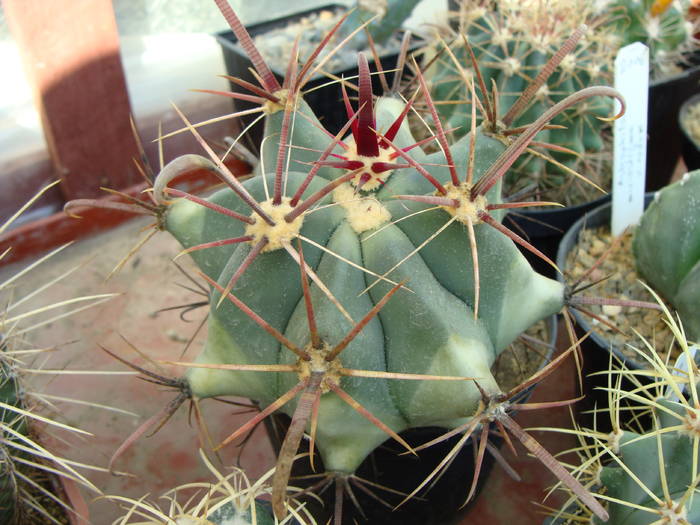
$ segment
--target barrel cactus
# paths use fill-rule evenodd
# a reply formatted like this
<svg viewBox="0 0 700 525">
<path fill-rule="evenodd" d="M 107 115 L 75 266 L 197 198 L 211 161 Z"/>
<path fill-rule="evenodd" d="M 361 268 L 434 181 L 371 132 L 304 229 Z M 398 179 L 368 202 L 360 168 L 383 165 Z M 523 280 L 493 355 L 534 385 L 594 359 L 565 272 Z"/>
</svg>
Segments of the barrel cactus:
<svg viewBox="0 0 700 525">
<path fill-rule="evenodd" d="M 234 395 L 259 401 L 261 412 L 219 444 L 228 445 L 276 410 L 292 416 L 272 481 L 272 504 L 277 519 L 284 519 L 290 470 L 301 439 L 308 433 L 312 451 L 318 450 L 328 477 L 340 490 L 367 456 L 390 436 L 415 453 L 398 433 L 411 428 L 437 426 L 447 429 L 444 437 L 462 435 L 455 449 L 414 493 L 425 486 L 470 438 L 479 443 L 476 480 L 491 429 L 510 432 L 539 457 L 601 516 L 606 516 L 599 504 L 509 416 L 512 398 L 553 370 L 553 364 L 526 383 L 503 393 L 489 369 L 498 355 L 530 325 L 563 309 L 567 300 L 563 285 L 534 271 L 517 248 L 517 244 L 551 261 L 499 221 L 504 210 L 525 206 L 527 202 L 503 202 L 500 189 L 503 176 L 538 133 L 567 108 L 592 97 L 621 97 L 608 87 L 588 87 L 539 113 L 532 124 L 510 137 L 493 136 L 473 121 L 470 133 L 450 144 L 421 72 L 416 73 L 420 92 L 430 107 L 435 131 L 423 141 L 413 137 L 405 118 L 413 105 L 394 94 L 373 100 L 367 57 L 359 55 L 358 104 L 343 96 L 349 121 L 335 137 L 328 132 L 302 99 L 303 85 L 314 73 L 316 53 L 301 66 L 293 50 L 284 82 L 277 82 L 226 0 L 215 0 L 256 67 L 261 86 L 246 85 L 265 120 L 265 140 L 252 177 L 242 182 L 235 178 L 183 114 L 184 128 L 195 136 L 209 156 L 185 155 L 165 165 L 153 183 L 152 202 L 142 208 L 156 214 L 159 228 L 171 233 L 191 256 L 211 288 L 207 346 L 193 363 L 174 363 L 188 368 L 183 378 L 155 380 L 181 391 L 166 413 L 185 400 Z M 201 168 L 215 173 L 226 186 L 206 199 L 169 187 L 180 173 Z M 420 146 L 435 141 L 439 151 L 427 155 Z"/>
<path fill-rule="evenodd" d="M 50 372 L 40 367 L 47 353 L 55 349 L 36 349 L 30 342 L 32 331 L 47 323 L 88 307 L 98 305 L 114 295 L 108 294 L 72 298 L 53 304 L 30 303 L 31 298 L 42 300 L 41 292 L 71 275 L 77 268 L 52 281 L 39 284 L 42 279 L 35 276 L 56 256 L 69 245 L 63 245 L 0 281 L 0 297 L 3 305 L 0 317 L 0 522 L 9 525 L 56 522 L 60 519 L 67 519 L 66 512 L 71 512 L 70 503 L 62 493 L 56 491 L 62 477 L 65 484 L 80 485 L 99 495 L 100 491 L 76 466 L 75 462 L 58 455 L 46 444 L 47 431 L 60 429 L 74 436 L 85 437 L 89 432 L 68 425 L 56 418 L 47 417 L 45 409 L 50 396 L 36 391 L 36 385 L 29 380 L 32 374 Z M 18 217 L 56 183 L 46 186 L 0 227 L 1 236 Z M 25 293 L 14 288 L 28 275 L 32 280 L 31 289 Z M 53 317 L 47 321 L 45 313 L 49 311 Z M 8 248 L 0 257 L 1 260 L 12 248 Z M 64 397 L 61 401 L 72 401 Z"/>
<path fill-rule="evenodd" d="M 645 525 L 658 524 L 688 525 L 700 522 L 700 501 L 695 497 L 700 481 L 700 461 L 697 454 L 700 437 L 698 406 L 698 369 L 693 348 L 687 341 L 680 325 L 668 310 L 664 309 L 666 321 L 675 335 L 674 345 L 681 355 L 676 363 L 669 363 L 656 351 L 650 341 L 644 340 L 629 345 L 648 366 L 645 370 L 630 370 L 614 366 L 607 372 L 609 380 L 607 390 L 611 403 L 609 408 L 598 408 L 598 421 L 610 420 L 612 431 L 605 433 L 591 429 L 578 429 L 582 444 L 577 450 L 582 461 L 574 470 L 581 481 L 604 501 L 609 514 L 608 524 L 620 525 L 625 524 Z M 561 510 L 553 513 L 556 524 L 603 523 L 572 496 Z M 622 377 L 637 388 L 627 391 L 620 387 Z"/>
<path fill-rule="evenodd" d="M 686 1 L 658 0 L 609 0 L 596 4 L 602 13 L 609 13 L 609 27 L 613 28 L 613 39 L 616 47 L 620 47 L 636 42 L 641 42 L 649 46 L 651 74 L 652 80 L 662 79 L 678 72 L 685 59 L 684 55 L 698 49 L 698 42 L 694 35 L 697 30 L 686 15 L 691 3 Z"/>
<path fill-rule="evenodd" d="M 457 137 L 470 130 L 470 113 L 461 101 L 469 99 L 466 82 L 479 74 L 484 98 L 492 97 L 495 110 L 476 115 L 483 127 L 497 134 L 507 134 L 532 122 L 548 107 L 592 83 L 607 84 L 611 83 L 611 49 L 606 43 L 607 32 L 599 29 L 600 19 L 589 2 L 566 1 L 556 2 L 501 2 L 478 0 L 458 1 L 459 10 L 453 15 L 451 26 L 432 47 L 439 57 L 428 70 L 432 96 L 436 103 L 443 121 Z M 599 179 L 601 169 L 587 157 L 581 155 L 609 151 L 605 120 L 598 118 L 608 115 L 611 110 L 610 99 L 593 98 L 552 120 L 551 125 L 560 129 L 541 130 L 529 151 L 516 164 L 516 170 L 509 175 L 507 193 L 513 194 L 535 182 L 541 193 L 560 186 L 568 187 L 556 199 L 576 199 L 570 186 L 563 183 L 571 179 L 569 167 L 592 179 Z M 514 103 L 538 75 L 546 61 L 563 47 L 569 38 L 582 25 L 591 26 L 591 30 L 568 51 L 556 70 L 551 71 L 546 81 L 537 85 L 528 106 L 514 109 Z M 469 56 L 473 53 L 475 66 Z"/>
<path fill-rule="evenodd" d="M 644 213 L 635 231 L 633 243 L 633 252 L 638 272 L 648 283 L 678 311 L 690 339 L 697 340 L 700 336 L 700 317 L 697 312 L 700 305 L 700 169 L 684 175 L 682 179 L 666 187 L 659 191 Z"/>
</svg>

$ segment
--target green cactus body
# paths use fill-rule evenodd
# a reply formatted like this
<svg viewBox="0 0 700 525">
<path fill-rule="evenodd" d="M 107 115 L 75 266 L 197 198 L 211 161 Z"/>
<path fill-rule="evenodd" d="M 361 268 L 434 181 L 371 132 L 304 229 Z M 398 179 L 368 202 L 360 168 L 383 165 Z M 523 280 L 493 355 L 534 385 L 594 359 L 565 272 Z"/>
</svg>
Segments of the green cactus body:
<svg viewBox="0 0 700 525">
<path fill-rule="evenodd" d="M 540 3 L 464 0 L 460 3 L 459 28 L 474 52 L 487 91 L 495 87 L 499 94 L 497 105 L 503 115 L 541 70 L 547 59 L 555 53 L 579 25 L 594 22 L 590 7 L 574 2 Z M 606 49 L 591 35 L 578 43 L 572 53 L 564 58 L 559 67 L 537 91 L 530 106 L 508 125 L 514 128 L 528 125 L 552 105 L 586 86 L 596 83 L 608 84 L 610 73 Z M 573 111 L 558 116 L 550 123 L 566 129 L 542 130 L 537 137 L 538 141 L 559 146 L 580 154 L 601 151 L 604 145 L 602 138 L 605 122 L 596 118 L 608 115 L 612 107 L 608 99 L 599 98 L 590 100 Z M 459 137 L 470 129 L 470 105 L 450 103 L 470 97 L 457 65 L 444 52 L 439 61 L 429 69 L 433 97 L 437 102 L 441 118 Z M 516 185 L 516 172 L 539 176 L 546 171 L 554 174 L 562 172 L 539 157 L 524 156 L 516 165 L 508 185 Z M 469 76 L 476 79 L 471 70 L 471 59 L 462 40 L 458 35 L 450 47 L 461 67 L 466 69 Z M 580 163 L 576 156 L 553 149 L 550 153 L 557 160 L 571 167 Z M 503 125 L 500 121 L 488 124 L 492 132 L 501 134 Z"/>
<path fill-rule="evenodd" d="M 388 0 L 372 2 L 362 0 L 357 2 L 346 23 L 341 30 L 341 36 L 347 35 L 367 21 L 378 15 L 377 19 L 370 23 L 367 28 L 374 42 L 381 45 L 386 44 L 389 40 L 401 27 L 405 20 L 409 18 L 414 8 L 420 0 Z M 352 39 L 351 46 L 359 51 L 367 49 L 368 45 L 367 37 L 365 32 L 360 32 Z"/>
<path fill-rule="evenodd" d="M 14 457 L 21 453 L 6 443 L 19 443 L 14 433 L 25 435 L 27 431 L 26 419 L 11 409 L 0 408 L 0 523 L 15 523 L 17 518 L 17 503 L 18 493 L 15 475 L 11 470 L 17 467 Z M 18 392 L 19 388 L 15 378 L 15 373 L 5 357 L 0 354 L 0 402 L 13 407 L 21 406 L 21 401 Z M 5 354 L 4 341 L 0 353 Z"/>
<path fill-rule="evenodd" d="M 678 419 L 686 416 L 686 409 L 682 404 L 662 399 L 658 401 L 662 407 L 659 430 L 642 435 L 632 432 L 624 432 L 620 439 L 618 457 L 626 468 L 613 461 L 601 469 L 600 478 L 606 497 L 610 502 L 608 508 L 610 519 L 606 522 L 610 525 L 646 525 L 654 523 L 700 523 L 700 500 L 691 496 L 680 509 L 661 507 L 656 500 L 667 502 L 669 497 L 676 504 L 683 500 L 690 486 L 697 482 L 694 478 L 700 466 L 692 463 L 694 443 L 690 436 L 678 428 Z M 665 410 L 678 415 L 675 417 L 664 414 Z M 667 487 L 668 497 L 664 490 L 664 483 Z M 594 518 L 596 524 L 601 522 Z M 630 505 L 640 506 L 635 508 Z"/>
<path fill-rule="evenodd" d="M 698 46 L 693 37 L 692 25 L 686 18 L 687 4 L 683 9 L 684 2 L 676 2 L 653 0 L 613 0 L 605 3 L 604 9 L 615 15 L 610 18 L 614 33 L 618 38 L 618 47 L 641 41 L 649 47 L 652 79 L 660 78 L 679 71 L 683 53 L 690 51 Z"/>
<path fill-rule="evenodd" d="M 393 287 L 386 280 L 375 283 L 377 274 L 405 284 L 352 341 L 339 358 L 345 368 L 403 373 L 473 377 L 487 393 L 500 392 L 489 370 L 498 354 L 531 324 L 562 309 L 564 297 L 561 285 L 534 272 L 511 240 L 487 224 L 476 224 L 481 294 L 478 319 L 474 319 L 474 280 L 466 226 L 455 219 L 431 242 L 414 255 L 415 250 L 453 218 L 445 209 L 429 209 L 425 203 L 397 201 L 396 194 L 431 195 L 433 188 L 413 167 L 390 172 L 374 190 L 359 191 L 346 182 L 318 202 L 316 207 L 302 216 L 301 235 L 305 262 L 326 285 L 356 323 Z M 472 381 L 407 381 L 360 377 L 342 377 L 341 388 L 394 431 L 436 424 L 451 428 L 473 414 L 482 396 Z M 310 338 L 298 265 L 282 247 L 260 254 L 233 287 L 234 295 L 302 349 L 309 346 Z M 296 357 L 234 305 L 226 300 L 217 307 L 221 293 L 213 290 L 207 346 L 196 362 L 210 364 L 294 364 Z M 317 442 L 327 470 L 351 473 L 388 435 L 357 412 L 331 391 L 321 395 Z M 238 395 L 253 398 L 266 407 L 300 381 L 294 374 L 192 368 L 186 378 L 195 397 Z M 226 238 L 244 236 L 247 226 L 184 198 L 168 206 L 165 227 L 187 248 Z M 251 249 L 249 242 L 191 252 L 194 260 L 208 277 L 224 288 Z M 327 345 L 336 345 L 354 326 L 316 284 L 311 285 L 311 295 L 320 336 Z M 477 181 L 507 146 L 477 130 L 474 175 Z M 380 99 L 377 104 L 376 129 L 385 131 L 405 107 L 396 99 Z M 275 179 L 270 173 L 247 180 L 243 185 L 257 202 L 267 202 Z M 227 188 L 207 200 L 243 214 L 250 214 L 242 200 Z M 469 134 L 450 148 L 458 171 L 464 173 L 470 149 Z M 344 172 L 331 166 L 308 185 L 302 200 Z M 289 171 L 285 179 L 285 195 L 292 196 L 307 174 Z M 391 140 L 403 149 L 415 143 L 405 122 Z M 416 162 L 446 164 L 440 154 L 425 156 L 418 147 L 409 151 Z M 445 186 L 451 181 L 448 168 L 431 165 L 431 175 Z M 488 203 L 500 203 L 500 184 L 496 184 L 487 194 Z M 328 136 L 313 146 L 317 152 L 329 144 Z M 291 402 L 282 409 L 292 415 L 297 404 Z M 307 143 L 298 128 L 292 136 Z"/>
<path fill-rule="evenodd" d="M 225 504 L 219 507 L 207 515 L 205 525 L 274 525 L 279 522 L 275 520 L 269 502 L 255 500 L 255 518 L 250 508 L 239 508 L 231 502 Z M 295 525 L 300 522 L 292 520 L 289 525 Z M 193 525 L 201 522 L 193 520 Z"/>
<path fill-rule="evenodd" d="M 700 304 L 700 169 L 684 175 L 683 179 L 659 191 L 644 213 L 636 230 L 633 243 L 633 251 L 638 271 L 648 283 L 677 309 L 688 335 L 692 339 L 700 338 L 700 317 L 698 311 Z"/>
</svg>

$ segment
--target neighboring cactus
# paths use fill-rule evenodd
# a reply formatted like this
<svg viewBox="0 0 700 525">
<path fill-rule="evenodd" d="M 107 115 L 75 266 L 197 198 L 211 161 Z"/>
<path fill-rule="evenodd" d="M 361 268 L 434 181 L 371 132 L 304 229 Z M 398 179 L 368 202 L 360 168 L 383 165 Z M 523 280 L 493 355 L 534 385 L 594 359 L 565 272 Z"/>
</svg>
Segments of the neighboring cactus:
<svg viewBox="0 0 700 525">
<path fill-rule="evenodd" d="M 532 203 L 502 203 L 500 183 L 507 170 L 549 121 L 574 104 L 592 97 L 620 97 L 611 87 L 589 87 L 545 110 L 515 138 L 493 138 L 472 120 L 471 132 L 450 145 L 421 73 L 416 76 L 433 118 L 439 151 L 426 156 L 404 120 L 412 105 L 396 97 L 382 97 L 374 104 L 367 59 L 359 55 L 358 109 L 345 97 L 349 121 L 335 138 L 326 132 L 300 96 L 305 81 L 312 76 L 314 56 L 300 67 L 293 51 L 283 85 L 277 82 L 225 0 L 216 0 L 257 69 L 261 87 L 247 85 L 265 117 L 265 141 L 252 179 L 239 182 L 182 115 L 187 126 L 211 158 L 185 155 L 166 165 L 155 180 L 152 194 L 160 227 L 175 235 L 212 287 L 207 346 L 194 363 L 175 363 L 190 368 L 182 380 L 149 377 L 181 391 L 164 413 L 170 414 L 187 397 L 196 399 L 229 395 L 251 397 L 260 403 L 261 413 L 222 442 L 222 446 L 236 439 L 277 409 L 292 416 L 272 481 L 274 513 L 281 520 L 287 512 L 285 501 L 291 465 L 305 430 L 310 434 L 311 450 L 318 449 L 328 476 L 341 489 L 364 459 L 389 436 L 415 452 L 397 433 L 414 427 L 439 426 L 451 430 L 436 442 L 461 433 L 457 446 L 409 498 L 431 481 L 470 438 L 480 444 L 471 498 L 492 427 L 511 432 L 602 516 L 606 514 L 545 451 L 510 418 L 511 403 L 526 387 L 549 374 L 555 365 L 504 394 L 489 370 L 496 357 L 531 324 L 561 310 L 566 301 L 564 286 L 533 271 L 515 243 L 546 259 L 539 251 L 499 222 L 502 211 Z M 173 178 L 196 167 L 214 172 L 228 187 L 205 199 L 168 187 Z"/>
<path fill-rule="evenodd" d="M 74 311 L 100 304 L 115 294 L 106 294 L 73 298 L 54 304 L 45 305 L 20 311 L 23 303 L 33 295 L 59 281 L 60 279 L 39 286 L 34 283 L 31 292 L 19 297 L 13 289 L 21 278 L 45 264 L 67 247 L 63 245 L 0 282 L 0 295 L 3 310 L 0 316 L 0 522 L 4 525 L 19 525 L 54 522 L 65 517 L 65 512 L 70 510 L 70 502 L 64 500 L 65 494 L 54 494 L 50 480 L 56 481 L 58 477 L 64 477 L 65 483 L 80 484 L 99 495 L 99 489 L 77 470 L 71 461 L 58 456 L 46 448 L 38 428 L 61 429 L 75 435 L 85 435 L 89 433 L 41 415 L 42 398 L 32 394 L 32 388 L 27 379 L 34 365 L 47 350 L 34 349 L 26 340 L 33 329 L 45 323 L 39 321 L 45 312 L 71 305 L 78 305 Z M 0 225 L 1 236 L 14 220 L 55 184 L 45 187 L 4 224 Z M 78 267 L 60 277 L 65 279 Z M 70 315 L 65 311 L 54 319 Z M 51 516 L 54 511 L 60 512 L 61 516 Z M 35 323 L 29 326 L 25 324 L 29 319 Z M 8 248 L 0 257 L 10 252 Z"/>
<path fill-rule="evenodd" d="M 699 41 L 693 36 L 697 30 L 687 16 L 689 2 L 682 0 L 678 1 L 668 0 L 610 0 L 595 3 L 602 13 L 610 14 L 608 27 L 613 28 L 614 42 L 616 49 L 635 42 L 642 42 L 648 46 L 650 55 L 651 79 L 662 79 L 680 71 L 680 67 L 684 61 L 684 55 L 698 49 Z"/>
<path fill-rule="evenodd" d="M 648 366 L 646 370 L 610 369 L 607 391 L 612 402 L 610 408 L 597 410 L 599 420 L 609 416 L 613 430 L 606 434 L 593 430 L 579 429 L 575 431 L 583 440 L 577 449 L 583 463 L 573 469 L 586 487 L 597 493 L 600 500 L 605 502 L 609 515 L 608 525 L 647 525 L 654 524 L 689 525 L 700 523 L 700 501 L 695 494 L 700 484 L 700 459 L 697 453 L 700 442 L 700 413 L 698 409 L 698 388 L 699 370 L 680 326 L 668 310 L 664 309 L 665 319 L 675 336 L 674 346 L 680 351 L 683 364 L 669 363 L 656 352 L 649 341 L 642 340 L 639 348 L 629 345 Z M 555 524 L 603 523 L 572 496 L 561 510 L 553 513 Z M 636 387 L 630 391 L 621 390 L 620 385 L 623 377 Z"/>
<path fill-rule="evenodd" d="M 660 190 L 647 208 L 635 230 L 633 245 L 634 256 L 639 274 L 662 296 L 677 310 L 690 339 L 696 340 L 700 339 L 700 249 L 700 169 L 684 175 L 682 179 Z"/>
<path fill-rule="evenodd" d="M 274 518 L 269 501 L 264 500 L 271 490 L 267 482 L 273 472 L 267 473 L 253 483 L 248 478 L 243 470 L 237 468 L 225 475 L 218 471 L 200 449 L 200 457 L 217 481 L 212 483 L 202 482 L 186 484 L 168 491 L 159 498 L 167 501 L 166 505 L 159 505 L 152 503 L 146 498 L 136 500 L 116 495 L 106 497 L 120 505 L 127 513 L 118 521 L 122 525 L 161 525 L 173 523 L 179 525 L 316 525 L 316 522 L 305 507 L 294 500 L 290 504 L 290 513 L 285 520 L 279 521 Z M 198 490 L 196 497 L 192 496 L 189 492 L 195 485 Z M 183 503 L 181 491 L 186 493 L 186 498 Z"/>
<path fill-rule="evenodd" d="M 385 45 L 391 37 L 396 35 L 401 26 L 410 16 L 414 8 L 421 0 L 357 0 L 352 6 L 352 10 L 347 22 L 341 30 L 340 36 L 346 36 L 351 31 L 365 23 L 372 20 L 367 27 L 367 31 L 374 42 L 380 45 Z M 366 33 L 362 32 L 355 36 L 350 44 L 352 48 L 361 51 L 369 49 L 369 43 Z"/>
<path fill-rule="evenodd" d="M 530 124 L 548 107 L 586 86 L 611 83 L 611 52 L 601 41 L 604 35 L 599 31 L 590 31 L 575 46 L 543 83 L 536 86 L 531 103 L 514 115 L 510 110 L 521 93 L 525 92 L 546 61 L 563 47 L 570 35 L 582 25 L 595 26 L 599 23 L 589 4 L 572 0 L 557 2 L 499 2 L 486 0 L 462 0 L 452 24 L 455 29 L 444 36 L 449 44 L 439 41 L 434 52 L 441 55 L 428 71 L 431 84 L 431 94 L 436 103 L 443 121 L 458 137 L 469 131 L 471 117 L 466 104 L 458 103 L 468 98 L 466 81 L 478 74 L 482 77 L 482 98 L 492 97 L 495 110 L 478 116 L 484 129 L 496 135 L 508 135 L 510 131 Z M 516 193 L 533 182 L 532 177 L 519 177 L 516 173 L 527 174 L 535 177 L 540 193 L 560 186 L 571 177 L 557 161 L 593 179 L 597 174 L 589 159 L 580 157 L 583 153 L 600 152 L 606 147 L 605 130 L 607 124 L 599 118 L 609 114 L 612 107 L 608 99 L 595 98 L 552 120 L 551 124 L 562 129 L 542 129 L 532 146 L 533 153 L 524 156 L 516 165 L 516 169 L 507 180 L 507 194 Z M 480 71 L 476 72 L 470 57 L 472 50 Z M 571 190 L 563 198 L 573 198 Z M 545 159 L 552 156 L 555 162 Z"/>
</svg>

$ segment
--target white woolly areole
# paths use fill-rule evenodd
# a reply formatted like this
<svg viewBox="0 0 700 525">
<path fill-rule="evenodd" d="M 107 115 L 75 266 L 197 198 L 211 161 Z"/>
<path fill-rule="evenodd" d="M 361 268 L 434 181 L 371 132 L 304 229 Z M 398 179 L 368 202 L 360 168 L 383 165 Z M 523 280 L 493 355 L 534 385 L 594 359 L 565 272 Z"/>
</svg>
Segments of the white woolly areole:
<svg viewBox="0 0 700 525">
<path fill-rule="evenodd" d="M 651 17 L 647 20 L 645 29 L 650 39 L 658 42 L 661 38 L 661 26 L 660 17 Z"/>
<path fill-rule="evenodd" d="M 546 84 L 542 84 L 538 89 L 535 94 L 534 97 L 536 100 L 541 101 L 548 99 L 550 92 L 549 86 Z"/>
<path fill-rule="evenodd" d="M 521 62 L 516 58 L 512 57 L 507 57 L 503 62 L 502 71 L 508 76 L 512 76 L 520 70 L 521 66 Z"/>
<path fill-rule="evenodd" d="M 256 244 L 265 237 L 269 243 L 264 247 L 263 252 L 276 250 L 282 247 L 284 242 L 288 242 L 297 237 L 301 228 L 303 221 L 303 214 L 297 217 L 291 222 L 287 222 L 283 217 L 293 210 L 289 203 L 291 199 L 283 196 L 282 201 L 279 205 L 274 205 L 271 199 L 259 204 L 262 210 L 267 213 L 275 224 L 271 226 L 256 214 L 251 215 L 255 223 L 247 226 L 245 230 L 245 234 L 253 237 L 252 244 Z"/>
<path fill-rule="evenodd" d="M 688 437 L 692 439 L 700 437 L 700 410 L 689 406 L 685 407 L 686 411 L 686 415 L 683 419 L 683 429 L 680 431 L 684 433 L 689 436 Z"/>
<path fill-rule="evenodd" d="M 574 71 L 576 66 L 576 57 L 571 54 L 567 54 L 562 60 L 560 64 L 560 69 L 564 72 L 571 75 Z"/>
<path fill-rule="evenodd" d="M 675 501 L 671 500 L 658 508 L 660 519 L 656 522 L 671 525 L 683 525 L 689 523 L 688 520 L 687 509 L 685 505 Z"/>
<path fill-rule="evenodd" d="M 480 223 L 479 213 L 486 210 L 487 200 L 483 195 L 478 195 L 473 201 L 470 196 L 470 192 L 471 188 L 464 184 L 457 187 L 451 184 L 446 185 L 447 195 L 437 194 L 440 196 L 459 201 L 459 207 L 445 206 L 440 206 L 450 214 L 456 217 L 459 222 L 465 223 L 470 222 L 474 225 Z"/>
<path fill-rule="evenodd" d="M 370 196 L 362 197 L 356 194 L 350 185 L 343 184 L 334 190 L 333 195 L 334 201 L 346 210 L 348 222 L 355 232 L 359 233 L 379 227 L 387 222 L 391 219 L 391 213 L 375 198 Z"/>
<path fill-rule="evenodd" d="M 502 28 L 502 29 L 494 31 L 491 40 L 492 45 L 500 46 L 507 45 L 513 38 L 512 33 L 506 28 Z"/>
<path fill-rule="evenodd" d="M 289 94 L 289 90 L 283 89 L 274 93 L 274 96 L 280 100 L 276 102 L 268 100 L 261 106 L 264 113 L 268 115 L 273 114 L 278 112 L 284 110 L 285 105 Z"/>
</svg>

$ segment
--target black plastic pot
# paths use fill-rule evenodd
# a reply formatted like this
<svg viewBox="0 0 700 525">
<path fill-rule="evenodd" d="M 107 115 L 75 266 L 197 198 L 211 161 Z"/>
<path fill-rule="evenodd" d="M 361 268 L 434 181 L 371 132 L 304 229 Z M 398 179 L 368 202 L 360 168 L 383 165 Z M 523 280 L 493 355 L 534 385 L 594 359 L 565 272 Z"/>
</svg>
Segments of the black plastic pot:
<svg viewBox="0 0 700 525">
<path fill-rule="evenodd" d="M 342 91 L 339 83 L 334 83 L 319 89 L 312 89 L 333 81 L 326 76 L 318 74 L 306 83 L 304 99 L 319 118 L 326 129 L 335 135 L 348 120 L 342 101 Z M 242 79 L 257 85 L 257 81 L 250 71 L 252 64 L 232 31 L 225 31 L 215 35 L 221 47 L 228 75 Z M 346 7 L 335 3 L 322 7 L 247 27 L 249 34 L 254 38 L 297 21 L 313 13 L 329 10 L 336 12 L 346 11 Z M 391 86 L 398 54 L 379 56 L 387 81 Z M 253 145 L 257 149 L 262 138 L 263 126 L 259 121 L 248 133 Z M 328 71 L 334 76 L 347 78 L 358 74 L 357 65 L 345 69 Z M 237 111 L 253 108 L 254 104 L 236 100 L 235 105 Z M 257 115 L 241 117 L 242 129 L 253 121 Z M 373 90 L 376 96 L 382 94 L 381 84 L 377 81 L 373 81 Z M 286 71 L 271 69 L 281 83 Z M 419 43 L 410 47 L 411 52 L 419 48 Z M 240 90 L 237 86 L 232 85 L 233 90 Z"/>
<path fill-rule="evenodd" d="M 681 104 L 700 89 L 700 65 L 696 65 L 679 74 L 664 80 L 652 82 L 649 89 L 648 124 L 646 191 L 656 191 L 667 185 L 670 181 L 681 153 L 682 135 L 677 116 L 680 110 Z"/>
<path fill-rule="evenodd" d="M 604 195 L 592 201 L 575 206 L 560 208 L 525 210 L 507 214 L 503 223 L 513 231 L 528 241 L 552 260 L 556 258 L 559 245 L 564 235 L 574 223 L 587 213 L 604 203 L 610 201 L 610 195 Z M 521 251 L 536 271 L 554 279 L 557 272 L 548 264 L 530 251 L 518 246 Z"/>
<path fill-rule="evenodd" d="M 684 125 L 684 117 L 693 105 L 700 104 L 700 83 L 697 87 L 698 92 L 693 96 L 684 102 L 679 112 L 678 119 L 680 128 L 683 133 L 682 149 L 684 161 L 689 172 L 700 168 L 700 145 L 694 141 L 689 130 Z"/>
<path fill-rule="evenodd" d="M 579 406 L 583 411 L 608 406 L 607 393 L 599 389 L 607 387 L 607 376 L 603 374 L 594 375 L 610 368 L 610 352 L 629 369 L 637 370 L 643 368 L 641 364 L 625 355 L 620 348 L 604 337 L 594 331 L 592 325 L 587 317 L 572 308 L 571 312 L 576 322 L 576 329 L 578 337 L 590 332 L 590 336 L 581 343 L 584 359 L 583 373 L 586 378 L 584 382 L 584 389 L 585 399 Z M 584 229 L 591 229 L 609 225 L 610 221 L 612 203 L 606 202 L 587 213 L 572 225 L 561 240 L 555 262 L 564 273 L 568 255 L 577 245 L 580 232 Z M 612 429 L 604 427 L 607 423 L 606 417 L 598 417 L 596 422 L 598 430 L 604 432 Z M 645 208 L 653 198 L 654 192 L 645 194 Z M 630 389 L 634 387 L 623 380 L 623 389 Z M 592 422 L 589 418 L 583 417 L 584 421 L 591 428 Z M 564 275 L 558 274 L 558 279 L 564 283 Z"/>
<path fill-rule="evenodd" d="M 485 453 L 475 495 L 469 504 L 462 506 L 471 486 L 474 470 L 474 451 L 470 440 L 465 444 L 444 473 L 430 490 L 407 502 L 396 510 L 381 504 L 375 499 L 358 489 L 353 489 L 355 496 L 364 513 L 364 517 L 345 496 L 343 523 L 365 523 L 369 525 L 448 525 L 456 523 L 467 514 L 487 480 L 495 461 L 491 454 Z M 405 449 L 390 438 L 371 453 L 358 468 L 356 475 L 371 482 L 408 494 L 441 462 L 462 436 L 458 435 L 419 452 L 417 457 L 406 453 Z M 443 428 L 433 427 L 422 427 L 401 432 L 400 436 L 408 442 L 410 446 L 416 447 L 441 436 L 447 431 Z M 332 515 L 335 498 L 334 492 L 330 487 L 321 495 L 323 506 L 313 499 L 304 500 L 319 523 L 325 523 Z M 278 452 L 291 418 L 283 414 L 276 414 L 271 418 L 266 419 L 266 427 L 274 449 Z M 295 463 L 291 480 L 296 486 L 309 487 L 319 480 L 294 480 L 294 476 L 307 476 L 313 474 L 306 459 Z M 551 361 L 557 337 L 557 318 L 553 315 L 548 321 L 549 341 L 546 362 Z M 404 498 L 378 489 L 372 491 L 390 504 L 397 504 Z M 525 403 L 532 393 L 534 386 L 523 391 L 514 402 Z M 488 441 L 498 448 L 503 443 L 500 438 L 491 436 Z M 324 472 L 321 459 L 317 456 L 315 473 Z M 303 439 L 299 453 L 307 452 L 308 441 Z"/>
</svg>

